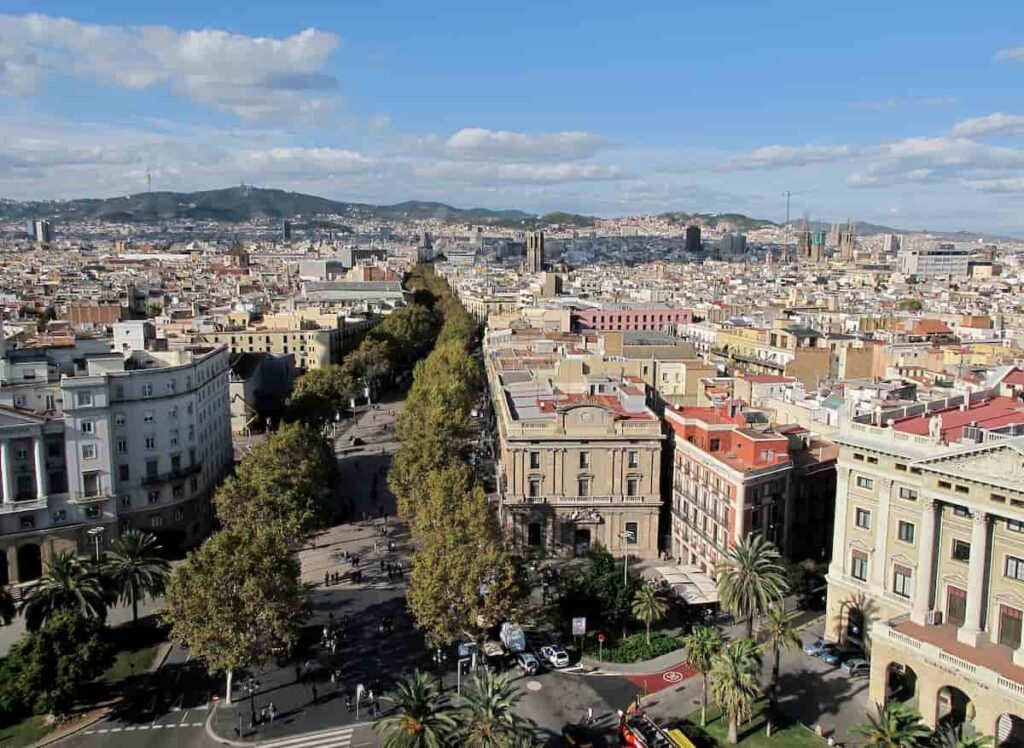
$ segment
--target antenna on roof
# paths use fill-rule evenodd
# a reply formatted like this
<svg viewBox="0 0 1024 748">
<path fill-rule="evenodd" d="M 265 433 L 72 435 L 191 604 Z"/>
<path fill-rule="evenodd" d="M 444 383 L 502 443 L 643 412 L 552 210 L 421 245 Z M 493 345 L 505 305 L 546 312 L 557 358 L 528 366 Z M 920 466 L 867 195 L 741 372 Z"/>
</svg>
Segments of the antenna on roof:
<svg viewBox="0 0 1024 748">
<path fill-rule="evenodd" d="M 146 170 L 147 188 L 147 193 L 151 193 L 151 173 L 150 168 L 147 164 Z"/>
</svg>

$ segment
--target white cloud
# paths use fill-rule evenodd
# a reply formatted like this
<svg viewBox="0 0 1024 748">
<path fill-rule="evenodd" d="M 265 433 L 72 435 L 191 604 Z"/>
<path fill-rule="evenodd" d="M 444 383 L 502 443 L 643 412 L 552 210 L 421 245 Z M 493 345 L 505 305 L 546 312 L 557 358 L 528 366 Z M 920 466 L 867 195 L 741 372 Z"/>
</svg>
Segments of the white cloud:
<svg viewBox="0 0 1024 748">
<path fill-rule="evenodd" d="M 1024 152 L 1010 148 L 985 145 L 966 138 L 935 138 L 917 137 L 878 146 L 866 152 L 871 157 L 865 169 L 850 175 L 846 184 L 857 187 L 887 186 L 897 182 L 909 182 L 913 183 L 936 182 L 952 179 L 987 179 L 1018 171 L 1024 164 Z"/>
<path fill-rule="evenodd" d="M 953 129 L 953 135 L 959 137 L 976 137 L 990 135 L 1024 135 L 1024 115 L 1012 115 L 1000 113 L 994 113 L 986 116 L 973 118 L 957 123 Z"/>
<path fill-rule="evenodd" d="M 571 182 L 587 182 L 620 179 L 626 176 L 617 166 L 598 164 L 560 163 L 540 164 L 512 163 L 474 163 L 454 161 L 427 161 L 412 163 L 412 173 L 420 178 L 438 179 L 448 181 L 463 181 L 477 184 L 486 183 L 502 183 L 543 184 Z"/>
<path fill-rule="evenodd" d="M 995 58 L 998 61 L 1024 61 L 1024 47 L 1017 47 L 1000 50 L 996 53 Z"/>
<path fill-rule="evenodd" d="M 463 128 L 453 135 L 445 142 L 445 151 L 452 158 L 460 159 L 490 161 L 527 162 L 548 160 L 571 161 L 590 158 L 607 145 L 607 141 L 598 135 L 580 131 L 535 134 L 506 131 L 496 131 L 480 128 Z"/>
<path fill-rule="evenodd" d="M 310 28 L 285 38 L 251 37 L 214 29 L 180 31 L 164 26 L 125 26 L 86 24 L 69 19 L 35 14 L 23 16 L 0 16 L 0 93 L 27 95 L 37 93 L 52 77 L 65 76 L 96 81 L 111 86 L 138 90 L 167 86 L 194 101 L 252 120 L 273 118 L 314 119 L 328 109 L 336 96 L 337 81 L 323 70 L 339 41 L 336 35 Z"/>
<path fill-rule="evenodd" d="M 965 183 L 967 187 L 975 191 L 984 193 L 1003 194 L 1017 194 L 1024 193 L 1024 178 L 1018 177 L 1013 178 L 978 180 L 967 180 Z"/>
<path fill-rule="evenodd" d="M 857 149 L 850 144 L 832 145 L 807 144 L 802 146 L 771 145 L 758 148 L 748 153 L 730 157 L 722 168 L 728 170 L 773 169 L 843 161 L 850 159 L 857 154 Z"/>
<path fill-rule="evenodd" d="M 364 172 L 375 167 L 377 163 L 375 159 L 350 150 L 333 148 L 276 147 L 271 149 L 249 151 L 239 154 L 236 160 L 240 168 L 247 169 L 260 175 L 343 174 Z"/>
</svg>

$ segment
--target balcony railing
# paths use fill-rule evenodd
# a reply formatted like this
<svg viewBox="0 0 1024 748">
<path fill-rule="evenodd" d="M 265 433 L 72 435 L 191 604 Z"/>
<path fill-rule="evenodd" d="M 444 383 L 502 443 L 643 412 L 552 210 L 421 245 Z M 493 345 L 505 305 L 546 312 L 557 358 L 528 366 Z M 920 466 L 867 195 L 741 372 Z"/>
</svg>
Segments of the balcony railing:
<svg viewBox="0 0 1024 748">
<path fill-rule="evenodd" d="M 34 499 L 0 503 L 0 515 L 7 514 L 11 514 L 24 511 L 32 511 L 46 509 L 48 499 Z"/>
<path fill-rule="evenodd" d="M 167 472 L 144 476 L 142 480 L 142 485 L 150 485 L 185 478 L 200 472 L 201 468 L 201 463 L 197 463 L 192 465 Z"/>
<path fill-rule="evenodd" d="M 557 496 L 553 498 L 554 503 L 563 504 L 576 504 L 580 505 L 597 504 L 608 504 L 612 503 L 614 497 L 610 496 Z"/>
<path fill-rule="evenodd" d="M 102 502 L 112 498 L 111 494 L 104 490 L 97 492 L 79 492 L 71 493 L 69 499 L 72 503 L 81 504 L 88 504 Z"/>
</svg>

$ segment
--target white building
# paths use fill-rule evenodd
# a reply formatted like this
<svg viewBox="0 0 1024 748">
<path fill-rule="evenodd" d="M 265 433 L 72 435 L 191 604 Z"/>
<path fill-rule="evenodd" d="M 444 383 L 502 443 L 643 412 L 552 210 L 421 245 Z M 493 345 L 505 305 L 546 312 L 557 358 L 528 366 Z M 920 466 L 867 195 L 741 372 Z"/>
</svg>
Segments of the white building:
<svg viewBox="0 0 1024 748">
<path fill-rule="evenodd" d="M 900 253 L 902 274 L 919 278 L 967 277 L 969 252 L 967 249 L 959 249 L 950 244 L 940 244 L 936 247 L 924 249 L 908 249 Z"/>
<path fill-rule="evenodd" d="M 26 582 L 40 577 L 43 563 L 62 549 L 75 547 L 84 552 L 92 551 L 91 528 L 102 527 L 105 540 L 131 528 L 152 531 L 169 550 L 195 545 L 208 533 L 212 514 L 209 499 L 233 463 L 229 405 L 229 354 L 225 346 L 158 352 L 136 350 L 128 353 L 91 351 L 85 342 L 81 345 L 13 350 L 0 349 L 0 469 L 3 473 L 0 506 L 0 584 Z"/>
</svg>

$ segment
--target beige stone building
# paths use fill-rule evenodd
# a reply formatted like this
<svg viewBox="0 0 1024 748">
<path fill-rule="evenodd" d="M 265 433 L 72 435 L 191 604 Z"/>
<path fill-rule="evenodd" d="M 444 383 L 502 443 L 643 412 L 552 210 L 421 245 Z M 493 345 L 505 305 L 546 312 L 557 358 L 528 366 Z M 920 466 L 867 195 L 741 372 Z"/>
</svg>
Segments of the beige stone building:
<svg viewBox="0 0 1024 748">
<path fill-rule="evenodd" d="M 662 434 L 661 422 L 646 404 L 642 381 L 580 373 L 579 366 L 559 370 L 558 363 L 573 349 L 557 348 L 552 340 L 536 339 L 530 349 L 511 346 L 487 350 L 486 363 L 499 435 L 498 464 L 500 519 L 517 550 L 533 555 L 575 555 L 598 543 L 617 555 L 626 552 L 645 558 L 658 557 L 658 522 L 662 503 L 660 489 Z"/>
<path fill-rule="evenodd" d="M 898 411 L 845 421 L 836 440 L 840 445 L 833 555 L 828 577 L 827 638 L 863 645 L 871 657 L 870 698 L 879 704 L 894 699 L 910 702 L 931 726 L 945 721 L 997 738 L 996 745 L 1021 745 L 1024 740 L 1024 509 L 1024 436 L 1024 401 L 983 390 L 964 402 L 962 396 Z"/>
</svg>

